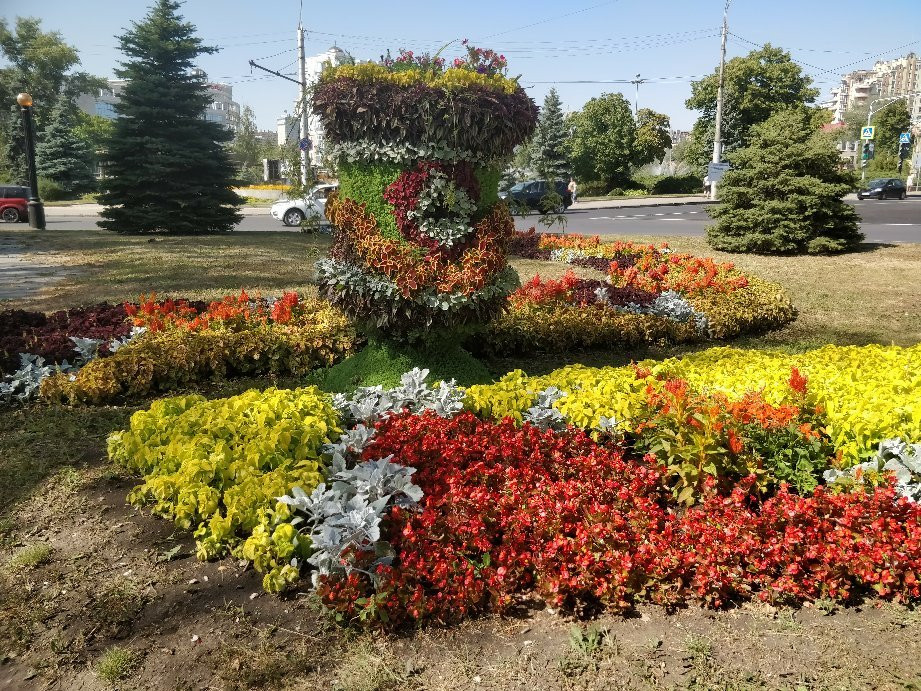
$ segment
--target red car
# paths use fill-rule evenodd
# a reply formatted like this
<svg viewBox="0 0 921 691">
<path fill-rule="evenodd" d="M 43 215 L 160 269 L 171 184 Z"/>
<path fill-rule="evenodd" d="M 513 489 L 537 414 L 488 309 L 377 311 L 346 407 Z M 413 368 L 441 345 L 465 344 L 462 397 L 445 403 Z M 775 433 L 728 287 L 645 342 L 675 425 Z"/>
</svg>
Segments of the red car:
<svg viewBox="0 0 921 691">
<path fill-rule="evenodd" d="M 18 222 L 16 221 L 28 222 L 27 202 L 30 195 L 30 190 L 28 187 L 16 186 L 0 186 L 0 217 L 5 222 Z"/>
</svg>

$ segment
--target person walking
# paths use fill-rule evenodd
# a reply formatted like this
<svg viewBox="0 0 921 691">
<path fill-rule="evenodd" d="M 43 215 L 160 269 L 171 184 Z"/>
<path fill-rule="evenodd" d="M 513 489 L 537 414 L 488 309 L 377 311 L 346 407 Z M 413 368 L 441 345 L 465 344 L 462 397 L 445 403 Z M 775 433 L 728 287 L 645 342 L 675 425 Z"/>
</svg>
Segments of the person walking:
<svg viewBox="0 0 921 691">
<path fill-rule="evenodd" d="M 571 202 L 574 203 L 577 201 L 577 191 L 578 187 L 573 177 L 571 177 L 567 188 L 570 193 L 571 197 Z"/>
</svg>

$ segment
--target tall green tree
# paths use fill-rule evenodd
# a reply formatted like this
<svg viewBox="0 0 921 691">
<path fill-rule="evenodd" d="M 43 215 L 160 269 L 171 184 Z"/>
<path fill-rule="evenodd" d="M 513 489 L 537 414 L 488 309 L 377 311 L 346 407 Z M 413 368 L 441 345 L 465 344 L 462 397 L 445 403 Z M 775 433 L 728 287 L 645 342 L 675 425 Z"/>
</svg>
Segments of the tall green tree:
<svg viewBox="0 0 921 691">
<path fill-rule="evenodd" d="M 666 151 L 672 147 L 672 142 L 670 134 L 670 121 L 668 116 L 644 107 L 637 112 L 637 126 L 634 147 L 634 164 L 640 166 L 662 159 Z"/>
<path fill-rule="evenodd" d="M 92 190 L 95 185 L 95 178 L 93 174 L 93 155 L 86 141 L 80 137 L 76 129 L 75 107 L 66 103 L 62 100 L 55 106 L 50 123 L 44 130 L 36 151 L 36 166 L 38 175 L 54 181 L 67 193 L 77 194 Z"/>
<path fill-rule="evenodd" d="M 858 217 L 854 209 L 842 200 L 854 187 L 855 181 L 851 173 L 839 171 L 839 156 L 832 137 L 816 127 L 814 112 L 801 106 L 777 112 L 762 123 L 752 125 L 748 146 L 738 148 L 728 156 L 733 167 L 720 182 L 720 202 L 710 213 L 717 223 L 707 230 L 707 239 L 712 248 L 723 251 L 786 254 L 836 252 L 854 249 L 864 239 L 858 228 Z"/>
<path fill-rule="evenodd" d="M 911 118 L 906 99 L 901 99 L 886 106 L 873 116 L 871 123 L 875 128 L 874 139 L 876 155 L 887 154 L 897 157 L 899 149 L 899 137 L 901 133 L 910 131 L 911 123 Z"/>
<path fill-rule="evenodd" d="M 114 231 L 135 233 L 164 232 L 183 234 L 206 233 L 232 230 L 241 217 L 237 208 L 242 200 L 233 192 L 234 168 L 224 145 L 233 135 L 218 124 L 205 120 L 201 115 L 210 101 L 206 84 L 191 72 L 198 55 L 214 53 L 218 49 L 204 46 L 194 27 L 178 14 L 180 3 L 172 0 L 158 0 L 144 19 L 120 37 L 120 48 L 128 58 L 115 73 L 128 81 L 115 108 L 119 115 L 106 157 L 107 176 L 101 201 L 105 206 L 101 226 Z"/>
<path fill-rule="evenodd" d="M 562 179 L 570 174 L 570 167 L 567 157 L 567 142 L 569 135 L 565 122 L 560 98 L 555 88 L 551 88 L 545 98 L 543 107 L 540 113 L 532 145 L 532 165 L 541 177 L 548 180 Z"/>
<path fill-rule="evenodd" d="M 721 137 L 725 154 L 747 145 L 752 127 L 765 121 L 775 113 L 781 110 L 813 103 L 819 94 L 819 90 L 812 87 L 812 79 L 803 73 L 801 67 L 792 60 L 789 53 L 779 48 L 767 45 L 744 56 L 733 58 L 726 63 L 724 74 L 724 102 Z M 691 84 L 692 96 L 685 102 L 688 109 L 702 112 L 694 127 L 689 156 L 698 167 L 704 167 L 712 154 L 719 75 L 718 67 L 713 73 Z"/>
<path fill-rule="evenodd" d="M 581 111 L 573 116 L 574 132 L 570 141 L 574 174 L 582 180 L 604 182 L 608 189 L 628 179 L 634 157 L 634 144 L 636 137 L 636 127 L 630 103 L 620 93 L 603 95 L 589 100 Z"/>
<path fill-rule="evenodd" d="M 60 33 L 42 31 L 40 19 L 18 17 L 12 25 L 5 19 L 0 19 L 0 55 L 7 64 L 0 69 L 0 92 L 9 101 L 0 105 L 0 175 L 16 182 L 25 182 L 24 142 L 19 109 L 15 104 L 15 94 L 28 91 L 34 99 L 33 115 L 37 132 L 41 132 L 50 121 L 52 113 L 60 100 L 70 104 L 82 93 L 96 93 L 107 84 L 105 80 L 74 69 L 80 65 L 78 51 L 66 43 Z"/>
<path fill-rule="evenodd" d="M 247 182 L 252 183 L 262 179 L 262 159 L 265 158 L 266 146 L 258 137 L 254 111 L 250 106 L 244 106 L 241 112 L 240 123 L 235 133 L 231 146 L 233 158 L 239 169 L 241 179 Z"/>
</svg>

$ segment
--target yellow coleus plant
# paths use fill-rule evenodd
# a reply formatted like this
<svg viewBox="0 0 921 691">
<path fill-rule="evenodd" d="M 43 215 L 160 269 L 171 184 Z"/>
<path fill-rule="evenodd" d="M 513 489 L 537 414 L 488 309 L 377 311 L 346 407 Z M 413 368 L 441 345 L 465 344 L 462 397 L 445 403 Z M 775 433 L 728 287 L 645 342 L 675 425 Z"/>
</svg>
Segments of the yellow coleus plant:
<svg viewBox="0 0 921 691">
<path fill-rule="evenodd" d="M 821 408 L 827 432 L 846 465 L 853 465 L 874 454 L 880 440 L 896 437 L 915 443 L 921 440 L 921 345 L 909 348 L 873 345 L 860 347 L 828 346 L 799 354 L 721 347 L 662 361 L 647 360 L 632 366 L 613 368 L 566 367 L 543 376 L 529 377 L 519 371 L 511 373 L 493 384 L 468 388 L 465 406 L 479 414 L 496 419 L 508 416 L 521 420 L 522 412 L 532 405 L 536 393 L 552 386 L 568 393 L 553 404 L 571 424 L 586 429 L 598 427 L 602 417 L 617 419 L 627 431 L 644 407 L 646 386 L 660 387 L 662 379 L 679 378 L 687 380 L 693 389 L 701 392 L 720 391 L 735 401 L 748 392 L 761 391 L 771 405 L 795 402 L 789 383 L 792 367 L 808 378 L 808 400 Z"/>
<path fill-rule="evenodd" d="M 129 470 L 141 474 L 145 480 L 128 495 L 132 504 L 148 506 L 156 514 L 174 521 L 180 528 L 193 529 L 198 542 L 198 556 L 203 559 L 219 556 L 253 531 L 263 521 L 259 512 L 296 486 L 309 492 L 324 479 L 324 468 L 320 458 L 323 444 L 339 436 L 338 416 L 327 395 L 313 387 L 290 390 L 270 389 L 263 391 L 251 390 L 234 397 L 209 401 L 200 396 L 175 397 L 155 402 L 150 408 L 133 414 L 129 429 L 111 434 L 108 441 L 110 459 Z"/>
<path fill-rule="evenodd" d="M 345 65 L 327 68 L 321 76 L 321 81 L 329 81 L 335 79 L 354 79 L 360 81 L 381 81 L 404 87 L 419 84 L 450 90 L 464 89 L 473 86 L 480 86 L 512 94 L 520 87 L 516 80 L 493 74 L 482 74 L 469 69 L 450 68 L 441 72 L 413 69 L 393 71 L 377 63 L 365 62 L 352 65 Z"/>
</svg>

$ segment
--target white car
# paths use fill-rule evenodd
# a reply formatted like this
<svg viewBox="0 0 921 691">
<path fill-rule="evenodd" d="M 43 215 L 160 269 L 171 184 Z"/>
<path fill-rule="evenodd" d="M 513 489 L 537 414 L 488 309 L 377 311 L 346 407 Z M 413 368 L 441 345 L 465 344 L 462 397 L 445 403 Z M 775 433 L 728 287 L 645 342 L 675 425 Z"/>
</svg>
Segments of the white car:
<svg viewBox="0 0 921 691">
<path fill-rule="evenodd" d="M 306 219 L 318 217 L 320 224 L 328 224 L 324 211 L 326 201 L 330 193 L 338 190 L 338 184 L 323 184 L 313 188 L 304 200 L 295 200 L 281 199 L 272 204 L 270 212 L 272 217 L 280 221 L 286 226 L 299 226 Z"/>
</svg>

